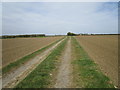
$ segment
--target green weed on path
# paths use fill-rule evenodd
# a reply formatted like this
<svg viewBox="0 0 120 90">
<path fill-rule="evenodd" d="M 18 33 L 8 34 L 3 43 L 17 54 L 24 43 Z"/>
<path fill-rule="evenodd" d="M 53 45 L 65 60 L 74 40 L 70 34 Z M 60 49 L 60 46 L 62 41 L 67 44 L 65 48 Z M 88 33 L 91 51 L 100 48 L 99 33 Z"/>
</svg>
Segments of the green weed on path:
<svg viewBox="0 0 120 90">
<path fill-rule="evenodd" d="M 114 88 L 114 86 L 108 77 L 103 74 L 98 67 L 96 63 L 95 64 L 93 60 L 91 60 L 91 59 L 88 55 L 79 44 L 76 39 L 72 37 L 72 46 L 74 50 L 73 51 L 75 52 L 73 52 L 75 59 L 74 57 L 75 61 L 74 59 L 72 63 L 73 64 L 73 68 L 77 69 L 75 70 L 74 71 L 75 80 L 77 87 L 86 88 Z"/>
<path fill-rule="evenodd" d="M 67 40 L 66 38 L 61 44 L 56 47 L 58 48 L 55 48 L 47 58 L 42 62 L 40 62 L 42 63 L 38 65 L 36 69 L 31 72 L 25 79 L 18 84 L 15 88 L 45 88 L 52 82 L 50 82 L 52 78 L 51 78 L 50 74 L 55 68 L 56 70 L 56 65 L 57 61 L 63 50 L 66 44 Z"/>
</svg>

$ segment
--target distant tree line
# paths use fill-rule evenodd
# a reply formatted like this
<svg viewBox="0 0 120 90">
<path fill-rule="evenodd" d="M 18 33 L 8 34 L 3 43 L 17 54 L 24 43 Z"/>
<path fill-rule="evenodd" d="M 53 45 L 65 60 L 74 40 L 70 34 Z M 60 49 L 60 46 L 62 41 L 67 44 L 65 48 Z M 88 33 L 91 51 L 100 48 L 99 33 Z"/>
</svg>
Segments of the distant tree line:
<svg viewBox="0 0 120 90">
<path fill-rule="evenodd" d="M 30 35 L 5 35 L 1 37 L 0 38 L 4 39 L 8 38 L 12 38 L 25 37 L 45 37 L 45 34 L 34 34 Z"/>
<path fill-rule="evenodd" d="M 77 34 L 69 32 L 68 31 L 67 36 L 77 36 L 81 35 L 85 36 L 92 35 L 120 35 L 120 34 L 96 34 L 84 33 Z"/>
<path fill-rule="evenodd" d="M 68 31 L 67 36 L 77 36 L 77 34 L 69 32 Z"/>
</svg>

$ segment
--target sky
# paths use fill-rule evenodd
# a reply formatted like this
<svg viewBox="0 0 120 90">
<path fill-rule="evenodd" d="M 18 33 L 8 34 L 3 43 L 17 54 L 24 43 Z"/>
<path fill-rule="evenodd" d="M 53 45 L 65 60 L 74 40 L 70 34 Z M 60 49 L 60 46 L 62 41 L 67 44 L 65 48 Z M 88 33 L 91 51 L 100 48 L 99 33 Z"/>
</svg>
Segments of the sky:
<svg viewBox="0 0 120 90">
<path fill-rule="evenodd" d="M 20 34 L 45 34 L 49 35 L 53 34 L 60 35 L 64 35 L 68 32 L 79 33 L 105 33 L 105 34 L 109 33 L 113 34 L 118 33 L 118 3 L 116 2 L 35 2 L 21 2 L 17 3 L 13 2 L 5 2 L 3 3 L 2 4 L 2 33 L 3 35 Z"/>
<path fill-rule="evenodd" d="M 119 2 L 119 0 L 0 0 L 3 2 Z"/>
</svg>

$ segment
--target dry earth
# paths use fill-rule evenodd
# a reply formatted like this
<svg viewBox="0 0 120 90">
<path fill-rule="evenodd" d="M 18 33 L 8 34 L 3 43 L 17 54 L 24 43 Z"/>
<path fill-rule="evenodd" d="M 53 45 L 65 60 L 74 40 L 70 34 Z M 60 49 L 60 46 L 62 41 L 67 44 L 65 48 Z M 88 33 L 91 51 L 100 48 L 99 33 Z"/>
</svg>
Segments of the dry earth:
<svg viewBox="0 0 120 90">
<path fill-rule="evenodd" d="M 44 38 L 23 38 L 7 39 L 2 39 L 2 63 L 3 67 L 7 65 L 12 62 L 13 62 L 29 54 L 35 52 L 35 51 L 40 49 L 61 38 L 63 37 L 46 37 Z"/>
<path fill-rule="evenodd" d="M 28 62 L 21 66 L 15 70 L 6 75 L 0 79 L 1 80 L 2 78 L 2 87 L 5 88 L 12 88 L 22 80 L 31 72 L 46 58 L 52 51 L 52 50 L 58 46 L 64 39 L 60 41 L 45 51 L 39 55 L 32 59 Z"/>
<path fill-rule="evenodd" d="M 76 38 L 77 40 L 84 49 L 93 60 L 99 65 L 101 69 L 106 75 L 110 77 L 110 78 L 114 83 L 117 87 L 118 85 L 118 36 L 116 35 L 105 35 L 101 36 L 77 36 Z"/>
<path fill-rule="evenodd" d="M 60 59 L 61 59 L 61 65 L 59 67 L 58 74 L 56 75 L 56 79 L 55 83 L 54 88 L 71 88 L 72 82 L 72 74 L 71 59 L 71 39 L 69 39 L 67 43 L 66 47 Z"/>
</svg>

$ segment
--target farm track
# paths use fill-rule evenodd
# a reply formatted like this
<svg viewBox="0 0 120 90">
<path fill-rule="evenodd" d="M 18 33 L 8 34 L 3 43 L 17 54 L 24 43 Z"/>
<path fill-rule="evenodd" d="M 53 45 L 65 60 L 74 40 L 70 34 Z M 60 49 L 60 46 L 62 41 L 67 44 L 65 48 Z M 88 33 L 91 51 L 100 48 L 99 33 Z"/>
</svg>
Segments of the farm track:
<svg viewBox="0 0 120 90">
<path fill-rule="evenodd" d="M 61 59 L 61 63 L 58 70 L 58 74 L 56 75 L 56 79 L 55 83 L 54 88 L 71 88 L 72 82 L 72 77 L 73 79 L 72 75 L 72 71 L 71 60 L 71 38 L 69 38 L 69 39 L 66 46 L 65 50 L 64 50 L 62 55 L 61 56 L 60 61 Z"/>
<path fill-rule="evenodd" d="M 57 72 L 57 74 L 53 77 L 55 77 L 54 81 L 55 83 L 53 87 L 56 88 L 70 88 L 77 87 L 81 88 L 79 87 L 87 88 L 85 87 L 89 88 L 93 87 L 98 88 L 102 87 L 103 88 L 108 87 L 106 88 L 110 87 L 113 88 L 114 86 L 107 76 L 106 76 L 103 74 L 102 73 L 97 66 L 97 64 L 95 64 L 93 60 L 88 59 L 89 57 L 86 52 L 85 53 L 83 49 L 81 49 L 81 48 L 77 41 L 75 43 L 75 39 L 73 37 L 71 41 L 71 39 L 70 37 L 66 45 L 66 47 L 62 53 L 61 58 L 58 60 L 61 60 L 61 64 L 60 62 Z M 87 70 L 87 74 L 86 72 Z M 76 55 L 73 55 L 74 54 Z"/>
<path fill-rule="evenodd" d="M 64 39 L 60 41 L 54 45 L 50 48 L 46 50 L 42 53 L 39 55 L 38 55 L 34 58 L 28 62 L 26 63 L 22 66 L 21 66 L 14 71 L 11 72 L 5 76 L 1 78 L 2 80 L 2 87 L 5 88 L 13 88 L 15 86 L 22 80 L 31 72 L 46 58 L 52 51 L 52 50 L 58 46 Z"/>
<path fill-rule="evenodd" d="M 84 86 L 85 83 L 92 84 L 94 88 L 96 84 L 96 88 L 97 87 L 100 85 L 101 88 L 102 86 L 102 85 L 98 83 L 100 80 L 102 80 L 106 83 L 105 84 L 107 88 L 107 85 L 113 83 L 108 81 L 109 82 L 104 81 L 104 75 L 99 73 L 100 74 L 94 75 L 94 78 L 92 79 L 89 77 L 85 78 L 87 80 L 88 78 L 88 81 L 84 82 L 84 78 L 83 78 L 83 82 L 81 82 L 82 80 L 81 76 L 82 77 L 84 77 L 84 75 L 85 74 L 80 74 L 83 72 L 78 72 L 83 70 L 81 70 L 79 69 L 85 67 L 85 65 L 82 66 L 83 59 L 87 60 L 89 56 L 91 57 L 91 56 L 88 52 L 94 50 L 93 48 L 94 46 L 96 51 L 98 47 L 105 51 L 111 51 L 111 52 L 106 53 L 109 54 L 114 55 L 118 52 L 115 51 L 116 47 L 116 43 L 112 44 L 109 43 L 111 43 L 111 40 L 115 42 L 116 38 L 113 38 L 113 36 L 110 40 L 107 36 L 105 39 L 106 42 L 103 41 L 104 43 L 104 45 L 100 45 L 102 44 L 99 41 L 99 38 L 96 38 L 98 39 L 98 43 L 97 44 L 94 42 L 96 39 L 91 41 L 87 41 L 88 39 L 84 37 L 81 37 L 80 40 L 78 36 L 77 39 L 77 41 L 75 41 L 80 43 L 78 44 L 74 42 L 74 45 L 73 42 L 75 39 L 71 38 L 73 37 L 68 37 L 68 39 L 65 45 L 64 44 L 65 48 L 63 51 L 60 49 L 63 52 L 59 55 L 58 60 L 58 64 L 56 64 L 57 69 L 54 69 L 56 70 L 52 72 L 56 74 L 49 73 L 52 77 L 53 84 L 50 85 L 54 88 L 66 88 L 77 87 L 75 86 L 80 87 Z M 52 46 L 46 50 L 42 53 L 38 55 L 37 56 L 21 66 L 17 69 L 9 74 L 8 73 L 5 77 L 1 77 L 3 78 L 3 88 L 12 88 L 14 87 L 21 81 L 30 74 L 40 63 L 41 66 L 43 59 L 44 61 L 46 57 L 50 55 L 50 53 L 65 39 L 62 39 L 62 40 Z M 79 47 L 79 44 L 87 52 L 86 54 L 83 52 L 82 51 L 81 47 Z M 94 65 L 90 67 L 96 70 L 94 71 L 97 74 L 96 69 L 100 70 L 97 68 L 95 68 Z M 101 60 L 105 59 L 108 60 L 109 57 L 103 58 Z M 97 61 L 93 58 L 92 57 L 91 60 L 93 59 L 96 64 Z M 107 62 L 107 61 L 101 61 L 105 63 L 105 66 Z M 104 46 L 109 44 L 106 43 L 108 43 L 110 44 L 108 47 Z M 90 47 L 92 48 L 88 48 L 87 44 L 88 45 L 92 46 Z M 112 50 L 108 49 L 111 47 L 113 47 Z M 99 79 L 97 79 L 98 81 L 96 83 L 96 79 L 97 77 Z M 100 64 L 101 66 L 101 63 L 97 63 L 98 65 Z M 81 65 L 81 67 L 79 68 L 77 67 Z M 116 68 L 112 67 L 109 69 L 113 68 L 114 69 Z M 84 71 L 88 70 L 89 69 L 85 69 Z M 102 41 L 103 40 L 101 38 L 100 41 Z M 77 72 L 75 73 L 73 75 L 73 72 Z M 103 76 L 101 79 L 101 74 Z M 89 74 L 90 74 L 90 72 L 86 73 Z M 86 62 L 87 63 L 89 61 L 86 61 Z M 77 81 L 79 81 L 80 82 L 75 82 Z M 95 54 L 96 56 L 98 55 L 96 54 Z M 49 60 L 48 58 L 47 62 Z M 111 62 L 109 61 L 108 61 L 109 63 Z M 108 68 L 109 66 L 109 65 L 107 66 Z M 86 50 L 89 49 L 91 50 Z M 74 54 L 76 55 L 71 55 Z M 114 64 L 117 62 L 113 63 Z M 89 63 L 88 66 L 89 68 Z M 81 75 L 80 77 L 78 76 Z M 108 76 L 110 75 L 105 75 Z M 50 78 L 45 78 L 48 79 Z M 111 77 L 110 79 L 112 80 Z M 28 81 L 29 83 L 29 78 Z M 104 83 L 103 85 L 104 88 Z M 42 73 L 44 73 L 43 71 Z M 37 75 L 39 75 L 38 73 Z M 40 85 L 39 83 L 38 85 Z M 89 38 L 90 40 L 90 37 Z M 93 40 L 93 37 L 92 38 Z M 94 52 L 93 53 L 94 55 Z M 88 56 L 87 54 L 88 53 Z M 35 75 L 36 77 L 36 74 Z M 74 80 L 75 78 L 75 81 Z M 93 81 L 93 84 L 92 82 Z M 36 82 L 35 83 L 36 85 Z"/>
<path fill-rule="evenodd" d="M 11 63 L 20 59 L 23 57 L 28 55 L 48 45 L 62 38 L 63 37 L 45 37 L 43 38 L 23 38 L 7 39 L 2 39 L 2 67 L 4 67 Z M 1 65 L 1 61 L 0 63 Z"/>
</svg>

